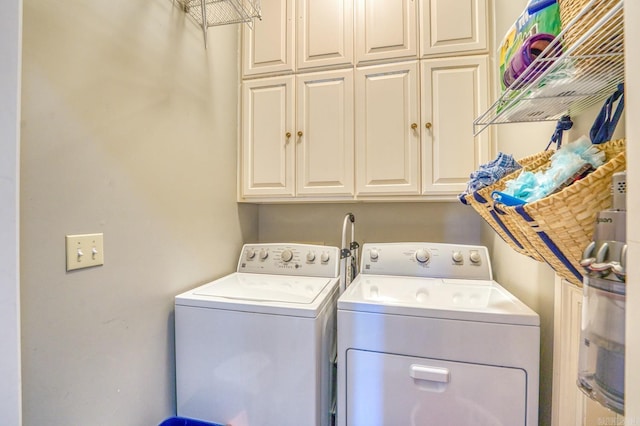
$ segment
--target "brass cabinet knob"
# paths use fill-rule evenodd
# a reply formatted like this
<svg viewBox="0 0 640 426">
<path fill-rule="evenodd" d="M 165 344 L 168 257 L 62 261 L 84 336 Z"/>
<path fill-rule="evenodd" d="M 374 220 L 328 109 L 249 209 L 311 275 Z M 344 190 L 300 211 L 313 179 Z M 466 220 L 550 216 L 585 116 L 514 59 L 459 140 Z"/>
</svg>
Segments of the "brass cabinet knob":
<svg viewBox="0 0 640 426">
<path fill-rule="evenodd" d="M 298 137 L 302 137 L 303 136 L 303 132 L 302 131 L 298 131 L 297 133 Z"/>
<path fill-rule="evenodd" d="M 416 128 L 417 130 L 418 125 L 416 123 L 412 123 L 411 126 L 411 128 L 415 130 Z"/>
<path fill-rule="evenodd" d="M 289 132 L 288 131 L 285 135 L 288 140 L 291 136 L 291 133 Z"/>
<path fill-rule="evenodd" d="M 431 129 L 432 127 L 432 123 L 428 122 L 425 124 L 425 128 L 427 129 Z"/>
</svg>

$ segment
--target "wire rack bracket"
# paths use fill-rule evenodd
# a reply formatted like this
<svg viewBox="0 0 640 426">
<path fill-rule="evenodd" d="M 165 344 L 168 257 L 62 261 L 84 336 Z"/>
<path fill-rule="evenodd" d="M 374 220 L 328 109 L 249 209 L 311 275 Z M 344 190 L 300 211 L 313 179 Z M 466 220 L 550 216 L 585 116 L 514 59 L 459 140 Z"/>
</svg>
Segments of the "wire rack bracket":
<svg viewBox="0 0 640 426">
<path fill-rule="evenodd" d="M 207 29 L 208 27 L 240 23 L 245 23 L 251 28 L 253 28 L 253 22 L 255 18 L 261 19 L 261 15 L 260 0 L 177 0 L 178 3 L 182 10 L 189 15 L 202 29 L 206 48 L 207 42 Z"/>
</svg>

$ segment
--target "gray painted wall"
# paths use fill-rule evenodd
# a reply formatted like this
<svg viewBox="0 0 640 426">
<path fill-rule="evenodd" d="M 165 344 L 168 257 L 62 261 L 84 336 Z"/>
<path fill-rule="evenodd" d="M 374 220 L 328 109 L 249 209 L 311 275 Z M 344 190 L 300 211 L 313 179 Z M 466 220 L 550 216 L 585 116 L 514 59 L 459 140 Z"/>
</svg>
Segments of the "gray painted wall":
<svg viewBox="0 0 640 426">
<path fill-rule="evenodd" d="M 236 204 L 238 74 L 238 26 L 219 27 L 210 31 L 207 51 L 200 30 L 170 1 L 116 2 L 110 0 L 24 1 L 21 208 L 23 406 L 25 425 L 102 425 L 151 426 L 174 414 L 173 296 L 233 270 L 243 241 L 257 239 L 257 207 Z M 65 235 L 70 234 L 104 232 L 105 266 L 65 272 Z"/>
<path fill-rule="evenodd" d="M 21 22 L 21 0 L 0 1 L 0 69 L 0 342 L 0 378 L 0 412 L 2 416 L 1 423 L 9 425 L 19 425 L 21 421 L 20 350 L 19 259 L 19 213 L 18 209 L 19 197 L 19 133 Z"/>
</svg>

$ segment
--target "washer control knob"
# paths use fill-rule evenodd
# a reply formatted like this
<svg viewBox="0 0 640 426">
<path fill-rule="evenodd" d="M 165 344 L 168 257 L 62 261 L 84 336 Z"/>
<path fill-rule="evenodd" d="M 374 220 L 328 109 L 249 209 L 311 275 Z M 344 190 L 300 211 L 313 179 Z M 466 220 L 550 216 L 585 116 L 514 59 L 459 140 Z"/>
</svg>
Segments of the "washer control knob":
<svg viewBox="0 0 640 426">
<path fill-rule="evenodd" d="M 322 263 L 326 263 L 330 260 L 330 256 L 328 252 L 323 252 L 321 255 L 321 261 Z"/>
<path fill-rule="evenodd" d="M 470 261 L 474 264 L 479 264 L 481 261 L 481 257 L 478 251 L 476 250 L 472 250 L 470 253 Z"/>
<path fill-rule="evenodd" d="M 379 254 L 377 249 L 371 249 L 370 252 L 369 256 L 371 260 L 375 261 L 376 260 L 379 258 Z"/>
<path fill-rule="evenodd" d="M 428 262 L 430 258 L 430 254 L 428 250 L 424 249 L 418 249 L 415 253 L 415 257 L 418 262 L 422 263 L 426 263 Z"/>
<path fill-rule="evenodd" d="M 267 249 L 263 248 L 262 250 L 261 248 L 259 255 L 260 259 L 264 260 L 268 258 L 269 253 Z"/>
<path fill-rule="evenodd" d="M 463 254 L 459 251 L 454 251 L 452 254 L 452 260 L 456 263 L 462 263 L 463 259 Z"/>
<path fill-rule="evenodd" d="M 311 251 L 310 250 L 307 254 L 306 258 L 308 262 L 312 262 L 314 261 L 316 257 L 315 252 Z"/>
<path fill-rule="evenodd" d="M 255 258 L 256 253 L 254 249 L 252 248 L 248 248 L 246 252 L 246 258 L 247 260 L 251 260 L 251 259 Z"/>
<path fill-rule="evenodd" d="M 281 260 L 284 262 L 288 262 L 292 260 L 293 256 L 293 254 L 291 250 L 289 249 L 284 249 L 281 254 Z"/>
</svg>

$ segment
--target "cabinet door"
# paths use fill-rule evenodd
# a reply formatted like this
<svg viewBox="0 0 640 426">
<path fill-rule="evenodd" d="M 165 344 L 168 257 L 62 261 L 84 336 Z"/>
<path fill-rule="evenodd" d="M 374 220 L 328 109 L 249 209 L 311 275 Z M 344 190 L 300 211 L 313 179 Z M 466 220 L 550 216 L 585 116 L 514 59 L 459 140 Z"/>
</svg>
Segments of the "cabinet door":
<svg viewBox="0 0 640 426">
<path fill-rule="evenodd" d="M 420 51 L 421 56 L 428 56 L 467 53 L 474 51 L 487 51 L 487 0 L 421 0 L 420 7 L 421 12 L 420 23 L 420 40 L 421 44 Z"/>
<path fill-rule="evenodd" d="M 419 126 L 417 125 L 419 116 L 417 79 L 417 61 L 361 68 L 356 70 L 356 120 L 356 177 L 357 195 L 409 194 L 419 194 Z"/>
<path fill-rule="evenodd" d="M 297 7 L 297 35 L 296 39 L 297 65 L 298 70 L 315 67 L 348 65 L 353 64 L 353 0 L 298 0 Z"/>
<path fill-rule="evenodd" d="M 262 20 L 255 19 L 253 30 L 244 24 L 243 28 L 243 77 L 254 76 L 261 74 L 273 73 L 294 72 L 294 29 L 293 10 L 294 0 L 261 0 L 261 6 Z"/>
<path fill-rule="evenodd" d="M 283 77 L 252 80 L 243 82 L 242 91 L 242 150 L 241 154 L 242 172 L 242 196 L 294 196 L 294 138 L 293 130 L 294 116 L 294 76 Z"/>
<path fill-rule="evenodd" d="M 353 129 L 353 69 L 327 72 L 297 75 L 297 116 L 296 123 L 297 195 L 318 195 L 325 194 L 353 196 L 353 169 L 354 154 Z"/>
<path fill-rule="evenodd" d="M 423 167 L 423 194 L 456 194 L 464 191 L 470 174 L 489 159 L 490 149 L 487 132 L 473 137 L 473 119 L 488 107 L 488 58 L 483 56 L 424 60 L 421 64 L 421 94 Z"/>
<path fill-rule="evenodd" d="M 358 62 L 408 57 L 417 57 L 417 1 L 412 0 L 381 1 L 377 0 L 361 0 L 356 2 L 356 57 Z"/>
</svg>

